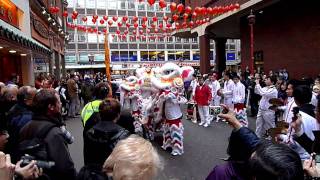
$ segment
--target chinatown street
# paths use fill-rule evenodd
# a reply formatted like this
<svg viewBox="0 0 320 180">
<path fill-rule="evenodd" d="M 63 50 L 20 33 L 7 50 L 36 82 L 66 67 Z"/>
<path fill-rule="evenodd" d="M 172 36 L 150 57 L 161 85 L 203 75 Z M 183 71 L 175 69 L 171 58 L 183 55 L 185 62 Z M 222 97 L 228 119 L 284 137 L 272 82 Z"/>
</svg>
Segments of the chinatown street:
<svg viewBox="0 0 320 180">
<path fill-rule="evenodd" d="M 188 120 L 183 120 L 185 130 L 184 133 L 184 149 L 185 153 L 181 156 L 173 156 L 168 152 L 161 149 L 161 142 L 160 138 L 161 134 L 156 139 L 154 143 L 153 143 L 161 156 L 164 163 L 164 169 L 159 174 L 157 180 L 204 180 L 215 165 L 223 163 L 223 159 L 227 157 L 226 151 L 228 143 L 228 138 L 232 130 L 230 126 L 223 122 L 218 123 L 214 122 L 207 128 L 195 124 Z M 69 147 L 71 155 L 75 163 L 76 169 L 79 170 L 83 165 L 83 157 L 82 126 L 80 118 L 76 118 L 67 120 L 67 127 L 75 137 L 75 142 L 71 145 Z M 255 125 L 253 118 L 249 118 L 250 128 L 253 129 Z"/>
</svg>

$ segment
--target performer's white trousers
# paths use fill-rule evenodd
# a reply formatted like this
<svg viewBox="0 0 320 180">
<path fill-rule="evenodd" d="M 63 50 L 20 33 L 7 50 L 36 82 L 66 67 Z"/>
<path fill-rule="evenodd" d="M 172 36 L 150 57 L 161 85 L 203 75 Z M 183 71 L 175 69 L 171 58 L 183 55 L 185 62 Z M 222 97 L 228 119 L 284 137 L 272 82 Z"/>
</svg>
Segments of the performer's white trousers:
<svg viewBox="0 0 320 180">
<path fill-rule="evenodd" d="M 233 110 L 233 108 L 232 97 L 228 98 L 230 97 L 225 97 L 224 99 L 224 103 L 228 108 Z"/>
<path fill-rule="evenodd" d="M 211 100 L 211 105 L 214 106 L 220 106 L 221 102 L 219 101 L 221 101 L 221 97 L 216 97 L 218 98 L 213 98 L 212 102 Z"/>
<path fill-rule="evenodd" d="M 275 127 L 275 112 L 271 110 L 263 110 L 259 109 L 257 116 L 256 125 L 256 135 L 260 138 L 265 136 L 267 130 Z"/>
<path fill-rule="evenodd" d="M 210 122 L 209 110 L 209 106 L 202 106 L 198 105 L 198 109 L 201 121 L 201 123 L 205 123 L 209 124 Z"/>
</svg>

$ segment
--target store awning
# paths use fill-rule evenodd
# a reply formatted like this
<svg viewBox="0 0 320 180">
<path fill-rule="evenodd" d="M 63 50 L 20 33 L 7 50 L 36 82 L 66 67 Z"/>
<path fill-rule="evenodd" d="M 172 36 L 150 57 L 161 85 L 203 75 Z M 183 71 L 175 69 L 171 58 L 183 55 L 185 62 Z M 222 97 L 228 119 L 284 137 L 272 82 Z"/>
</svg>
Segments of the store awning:
<svg viewBox="0 0 320 180">
<path fill-rule="evenodd" d="M 14 41 L 24 47 L 30 48 L 32 50 L 38 51 L 38 52 L 50 55 L 52 51 L 45 46 L 28 36 L 26 34 L 14 27 L 1 20 L 0 21 L 0 38 L 3 38 L 12 41 Z"/>
</svg>

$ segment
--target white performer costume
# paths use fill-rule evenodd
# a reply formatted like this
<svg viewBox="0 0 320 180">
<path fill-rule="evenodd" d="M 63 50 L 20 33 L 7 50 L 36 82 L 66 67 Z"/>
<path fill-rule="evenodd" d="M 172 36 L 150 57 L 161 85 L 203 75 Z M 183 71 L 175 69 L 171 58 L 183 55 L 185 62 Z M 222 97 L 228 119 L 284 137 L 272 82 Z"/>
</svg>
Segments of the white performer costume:
<svg viewBox="0 0 320 180">
<path fill-rule="evenodd" d="M 274 111 L 269 109 L 270 105 L 269 100 L 273 98 L 277 98 L 278 92 L 275 86 L 273 85 L 262 88 L 258 83 L 255 87 L 255 93 L 260 95 L 262 97 L 259 104 L 259 108 L 257 116 L 256 125 L 256 133 L 259 138 L 263 137 L 268 129 L 276 127 L 275 126 L 275 113 Z"/>
<path fill-rule="evenodd" d="M 221 99 L 221 97 L 217 95 L 218 90 L 221 88 L 220 83 L 216 80 L 214 81 L 209 81 L 208 86 L 210 87 L 212 95 L 212 99 L 211 104 L 213 106 L 218 106 L 222 103 L 220 103 Z"/>
<path fill-rule="evenodd" d="M 233 109 L 232 96 L 233 95 L 234 83 L 230 78 L 229 80 L 224 82 L 224 87 L 222 92 L 224 96 L 224 103 L 229 109 Z"/>
<path fill-rule="evenodd" d="M 243 126 L 248 127 L 248 123 L 246 111 L 245 103 L 245 87 L 240 81 L 236 83 L 234 83 L 234 88 L 232 92 L 232 100 L 234 107 L 234 111 L 236 114 L 237 118 Z"/>
</svg>

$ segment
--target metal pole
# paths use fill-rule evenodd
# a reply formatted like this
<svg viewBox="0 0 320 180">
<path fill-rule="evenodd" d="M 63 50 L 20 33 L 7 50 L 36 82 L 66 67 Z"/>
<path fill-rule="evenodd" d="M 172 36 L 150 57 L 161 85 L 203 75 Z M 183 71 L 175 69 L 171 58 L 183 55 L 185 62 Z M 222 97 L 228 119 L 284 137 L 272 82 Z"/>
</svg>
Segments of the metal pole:
<svg viewBox="0 0 320 180">
<path fill-rule="evenodd" d="M 253 28 L 253 24 L 250 24 L 250 65 L 251 65 L 250 69 L 253 74 L 254 71 L 254 35 Z"/>
</svg>

